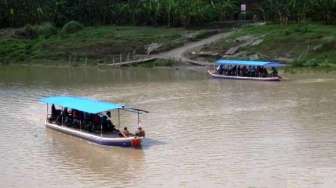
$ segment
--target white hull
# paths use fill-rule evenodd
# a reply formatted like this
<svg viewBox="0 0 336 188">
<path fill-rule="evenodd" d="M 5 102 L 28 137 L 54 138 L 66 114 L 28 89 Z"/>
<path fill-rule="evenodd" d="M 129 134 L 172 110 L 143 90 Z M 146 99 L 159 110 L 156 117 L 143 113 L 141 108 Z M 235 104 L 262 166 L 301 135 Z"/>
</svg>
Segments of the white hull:
<svg viewBox="0 0 336 188">
<path fill-rule="evenodd" d="M 49 128 L 68 134 L 94 142 L 98 144 L 105 145 L 113 146 L 130 147 L 137 147 L 141 146 L 141 143 L 143 139 L 143 137 L 108 137 L 100 136 L 93 134 L 85 132 L 75 129 L 64 126 L 62 126 L 46 122 L 46 126 Z"/>
<path fill-rule="evenodd" d="M 223 75 L 217 74 L 209 70 L 208 71 L 208 72 L 212 77 L 217 78 L 227 79 L 242 80 L 247 80 L 264 81 L 280 81 L 281 79 L 282 78 L 278 76 L 274 77 L 249 77 L 237 76 L 233 76 Z"/>
</svg>

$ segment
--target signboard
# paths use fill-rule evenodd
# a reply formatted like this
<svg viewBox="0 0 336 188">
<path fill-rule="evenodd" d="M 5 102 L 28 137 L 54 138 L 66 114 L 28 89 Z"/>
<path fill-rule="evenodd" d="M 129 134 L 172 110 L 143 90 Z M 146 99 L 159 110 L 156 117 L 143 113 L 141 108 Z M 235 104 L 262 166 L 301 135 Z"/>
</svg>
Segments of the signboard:
<svg viewBox="0 0 336 188">
<path fill-rule="evenodd" d="M 245 15 L 246 11 L 246 7 L 247 9 L 246 4 L 241 4 L 241 13 L 244 13 Z"/>
</svg>

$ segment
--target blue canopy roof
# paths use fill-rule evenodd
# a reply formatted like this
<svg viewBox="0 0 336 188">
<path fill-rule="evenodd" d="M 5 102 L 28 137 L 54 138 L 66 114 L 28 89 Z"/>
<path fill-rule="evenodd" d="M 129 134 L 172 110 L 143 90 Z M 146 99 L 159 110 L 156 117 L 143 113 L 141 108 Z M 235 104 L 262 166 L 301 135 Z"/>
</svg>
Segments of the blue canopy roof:
<svg viewBox="0 0 336 188">
<path fill-rule="evenodd" d="M 286 65 L 278 63 L 277 62 L 261 61 L 254 61 L 234 60 L 226 60 L 223 59 L 216 61 L 216 64 L 223 65 L 237 65 L 254 66 L 271 67 L 282 67 Z"/>
<path fill-rule="evenodd" d="M 49 97 L 41 99 L 42 104 L 43 103 L 50 104 L 54 104 L 56 105 L 65 107 L 89 113 L 98 113 L 116 109 L 120 109 L 124 107 L 124 105 L 112 103 L 105 102 L 81 97 L 58 96 L 53 96 L 55 97 Z"/>
</svg>

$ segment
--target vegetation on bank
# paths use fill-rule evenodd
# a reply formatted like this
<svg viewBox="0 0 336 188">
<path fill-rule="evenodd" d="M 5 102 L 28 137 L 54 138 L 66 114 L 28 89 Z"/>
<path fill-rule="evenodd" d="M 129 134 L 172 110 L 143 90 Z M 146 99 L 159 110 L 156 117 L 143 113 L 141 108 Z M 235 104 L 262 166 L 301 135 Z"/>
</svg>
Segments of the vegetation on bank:
<svg viewBox="0 0 336 188">
<path fill-rule="evenodd" d="M 336 67 L 336 26 L 316 24 L 291 24 L 287 25 L 271 24 L 260 26 L 251 26 L 241 28 L 230 37 L 217 42 L 200 50 L 201 51 L 206 52 L 227 58 L 244 59 L 253 59 L 276 60 L 298 67 Z M 237 51 L 234 53 L 229 53 L 233 49 Z"/>
<path fill-rule="evenodd" d="M 239 8 L 239 0 L 147 0 L 134 0 L 130 1 L 118 0 L 49 0 L 44 1 L 24 0 L 12 0 L 10 1 L 0 1 L 0 27 L 12 27 L 23 26 L 26 24 L 38 24 L 44 22 L 52 22 L 57 26 L 61 26 L 72 20 L 77 20 L 87 25 L 102 25 L 119 24 L 134 25 L 144 25 L 187 26 L 196 25 L 211 21 L 222 20 L 231 18 Z"/>
<path fill-rule="evenodd" d="M 86 25 L 106 25 L 115 24 L 138 25 L 142 25 L 187 26 L 202 25 L 210 22 L 214 22 L 232 20 L 236 20 L 243 16 L 249 19 L 256 18 L 263 21 L 275 21 L 283 23 L 290 21 L 300 22 L 310 20 L 328 24 L 335 23 L 336 13 L 336 0 L 252 0 L 248 1 L 236 0 L 127 0 L 98 0 L 47 0 L 43 1 L 29 0 L 6 0 L 0 2 L 0 28 L 9 27 L 21 27 L 27 24 L 35 25 L 45 22 L 50 22 L 59 27 L 72 20 L 76 20 Z M 247 11 L 247 15 L 240 15 L 240 4 L 244 2 L 248 2 Z"/>
<path fill-rule="evenodd" d="M 34 26 L 28 25 L 23 28 L 17 29 L 4 29 L 0 30 L 0 63 L 32 63 L 36 62 L 41 64 L 54 63 L 111 63 L 136 58 L 135 56 L 144 55 L 148 53 L 156 53 L 160 51 L 164 51 L 181 45 L 189 41 L 197 40 L 213 33 L 206 30 L 189 30 L 181 28 L 149 27 L 121 26 L 113 26 L 83 27 L 79 22 L 70 22 L 62 28 L 57 28 L 49 23 Z"/>
</svg>

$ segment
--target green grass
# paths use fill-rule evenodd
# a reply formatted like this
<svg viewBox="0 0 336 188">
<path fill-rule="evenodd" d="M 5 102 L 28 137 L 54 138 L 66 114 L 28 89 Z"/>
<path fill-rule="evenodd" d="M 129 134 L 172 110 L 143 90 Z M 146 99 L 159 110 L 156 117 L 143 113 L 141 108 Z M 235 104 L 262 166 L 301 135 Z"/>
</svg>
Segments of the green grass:
<svg viewBox="0 0 336 188">
<path fill-rule="evenodd" d="M 259 37 L 263 38 L 263 42 L 260 45 L 243 47 L 240 51 L 244 51 L 248 54 L 259 54 L 263 59 L 282 60 L 296 67 L 336 67 L 336 26 L 315 24 L 299 24 L 281 25 L 269 24 L 271 25 L 243 27 L 232 35 L 229 39 L 225 39 L 208 48 L 207 50 L 222 52 L 243 42 L 235 40 L 240 37 L 247 36 Z M 248 57 L 242 56 L 243 59 Z"/>
<path fill-rule="evenodd" d="M 82 30 L 75 33 L 67 34 L 59 31 L 55 34 L 50 36 L 40 36 L 34 39 L 25 39 L 7 35 L 0 35 L 0 63 L 18 63 L 51 62 L 67 62 L 70 58 L 78 60 L 88 58 L 92 62 L 98 62 L 107 57 L 115 55 L 131 53 L 136 52 L 136 54 L 145 54 L 145 46 L 154 43 L 159 43 L 163 45 L 156 51 L 164 51 L 179 46 L 192 39 L 185 37 L 187 35 L 191 33 L 195 33 L 194 39 L 198 39 L 206 36 L 207 31 L 200 31 L 188 30 L 180 28 L 150 27 L 122 26 L 100 26 L 98 27 L 86 27 Z"/>
</svg>

